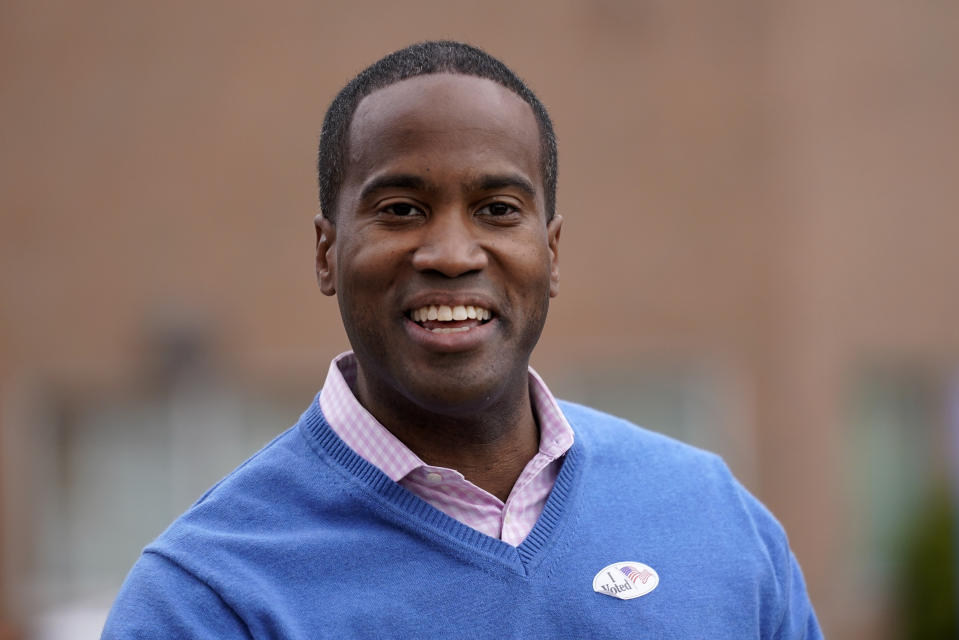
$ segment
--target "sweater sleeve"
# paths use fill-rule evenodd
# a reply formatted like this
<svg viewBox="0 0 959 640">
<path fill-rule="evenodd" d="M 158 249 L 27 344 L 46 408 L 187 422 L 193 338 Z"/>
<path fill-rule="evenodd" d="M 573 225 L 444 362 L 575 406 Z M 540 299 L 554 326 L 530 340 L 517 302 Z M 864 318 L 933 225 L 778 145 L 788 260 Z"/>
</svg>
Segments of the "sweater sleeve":
<svg viewBox="0 0 959 640">
<path fill-rule="evenodd" d="M 771 640 L 823 640 L 823 635 L 810 600 L 800 566 L 790 547 L 785 531 L 770 511 L 736 481 L 737 485 L 747 509 L 751 514 L 756 531 L 765 549 L 772 574 L 775 578 L 776 588 L 767 592 L 763 608 L 771 614 L 766 619 L 770 622 L 762 636 Z"/>
<path fill-rule="evenodd" d="M 173 562 L 156 553 L 145 552 L 128 575 L 110 612 L 100 640 L 154 639 L 182 638 L 199 639 L 242 639 L 252 638 L 244 622 L 209 586 Z"/>
<path fill-rule="evenodd" d="M 823 640 L 823 635 L 808 596 L 801 570 L 793 553 L 788 551 L 787 567 L 785 574 L 784 594 L 785 598 L 785 608 L 779 628 L 774 636 L 775 640 Z"/>
</svg>

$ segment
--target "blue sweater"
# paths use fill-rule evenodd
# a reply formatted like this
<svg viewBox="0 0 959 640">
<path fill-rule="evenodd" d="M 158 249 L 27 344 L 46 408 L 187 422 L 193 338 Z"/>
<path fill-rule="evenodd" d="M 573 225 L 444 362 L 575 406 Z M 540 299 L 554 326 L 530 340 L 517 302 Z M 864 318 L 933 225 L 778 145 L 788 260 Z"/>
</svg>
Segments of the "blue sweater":
<svg viewBox="0 0 959 640">
<path fill-rule="evenodd" d="M 517 548 L 459 523 L 401 487 L 346 446 L 329 427 L 314 401 L 297 423 L 210 490 L 145 551 L 122 586 L 102 638 L 337 638 L 360 637 L 433 638 L 607 638 L 677 639 L 822 638 L 799 570 L 780 525 L 733 477 L 717 457 L 585 407 L 560 404 L 576 435 L 542 514 L 528 538 Z M 594 591 L 594 577 L 616 590 L 653 584 L 643 564 L 657 573 L 659 585 L 643 596 L 626 600 Z M 631 570 L 603 570 L 624 561 Z"/>
</svg>

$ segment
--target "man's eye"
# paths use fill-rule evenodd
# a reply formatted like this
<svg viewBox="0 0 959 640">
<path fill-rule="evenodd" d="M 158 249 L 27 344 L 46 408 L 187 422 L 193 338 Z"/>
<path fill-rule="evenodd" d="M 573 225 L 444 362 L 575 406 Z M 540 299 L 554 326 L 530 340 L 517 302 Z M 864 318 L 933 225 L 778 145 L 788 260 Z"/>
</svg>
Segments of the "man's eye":
<svg viewBox="0 0 959 640">
<path fill-rule="evenodd" d="M 403 202 L 391 204 L 382 210 L 386 212 L 399 217 L 406 217 L 419 214 L 421 210 L 411 204 Z"/>
<path fill-rule="evenodd" d="M 495 202 L 487 205 L 480 209 L 480 213 L 485 213 L 496 217 L 508 215 L 516 211 L 516 208 L 504 202 Z"/>
</svg>

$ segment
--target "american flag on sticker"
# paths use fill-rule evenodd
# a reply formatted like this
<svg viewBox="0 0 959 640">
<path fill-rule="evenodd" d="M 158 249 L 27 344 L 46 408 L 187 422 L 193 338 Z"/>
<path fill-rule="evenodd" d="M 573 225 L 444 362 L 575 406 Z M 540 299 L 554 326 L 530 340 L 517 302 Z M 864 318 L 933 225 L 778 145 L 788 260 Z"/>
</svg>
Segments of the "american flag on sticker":
<svg viewBox="0 0 959 640">
<path fill-rule="evenodd" d="M 653 574 L 648 570 L 644 568 L 641 572 L 633 567 L 628 565 L 620 568 L 620 570 L 625 576 L 635 584 L 638 580 L 645 584 L 646 584 L 648 580 Z"/>
</svg>

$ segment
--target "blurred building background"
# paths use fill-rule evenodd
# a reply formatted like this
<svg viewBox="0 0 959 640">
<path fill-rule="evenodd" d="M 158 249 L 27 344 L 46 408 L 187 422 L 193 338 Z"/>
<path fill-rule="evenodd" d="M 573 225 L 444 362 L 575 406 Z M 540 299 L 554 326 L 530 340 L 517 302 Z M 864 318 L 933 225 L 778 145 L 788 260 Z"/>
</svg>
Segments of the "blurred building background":
<svg viewBox="0 0 959 640">
<path fill-rule="evenodd" d="M 0 589 L 0 639 L 93 637 L 137 552 L 209 485 L 294 421 L 321 384 L 330 358 L 347 347 L 334 301 L 321 296 L 314 282 L 315 147 L 324 110 L 340 86 L 367 63 L 414 40 L 449 37 L 479 44 L 517 69 L 549 107 L 560 138 L 560 209 L 566 219 L 562 245 L 562 289 L 533 362 L 561 396 L 590 403 L 720 453 L 786 526 L 828 638 L 956 638 L 955 496 L 959 419 L 959 3 L 888 0 L 726 0 L 407 1 L 153 2 L 6 0 L 0 7 Z"/>
</svg>

